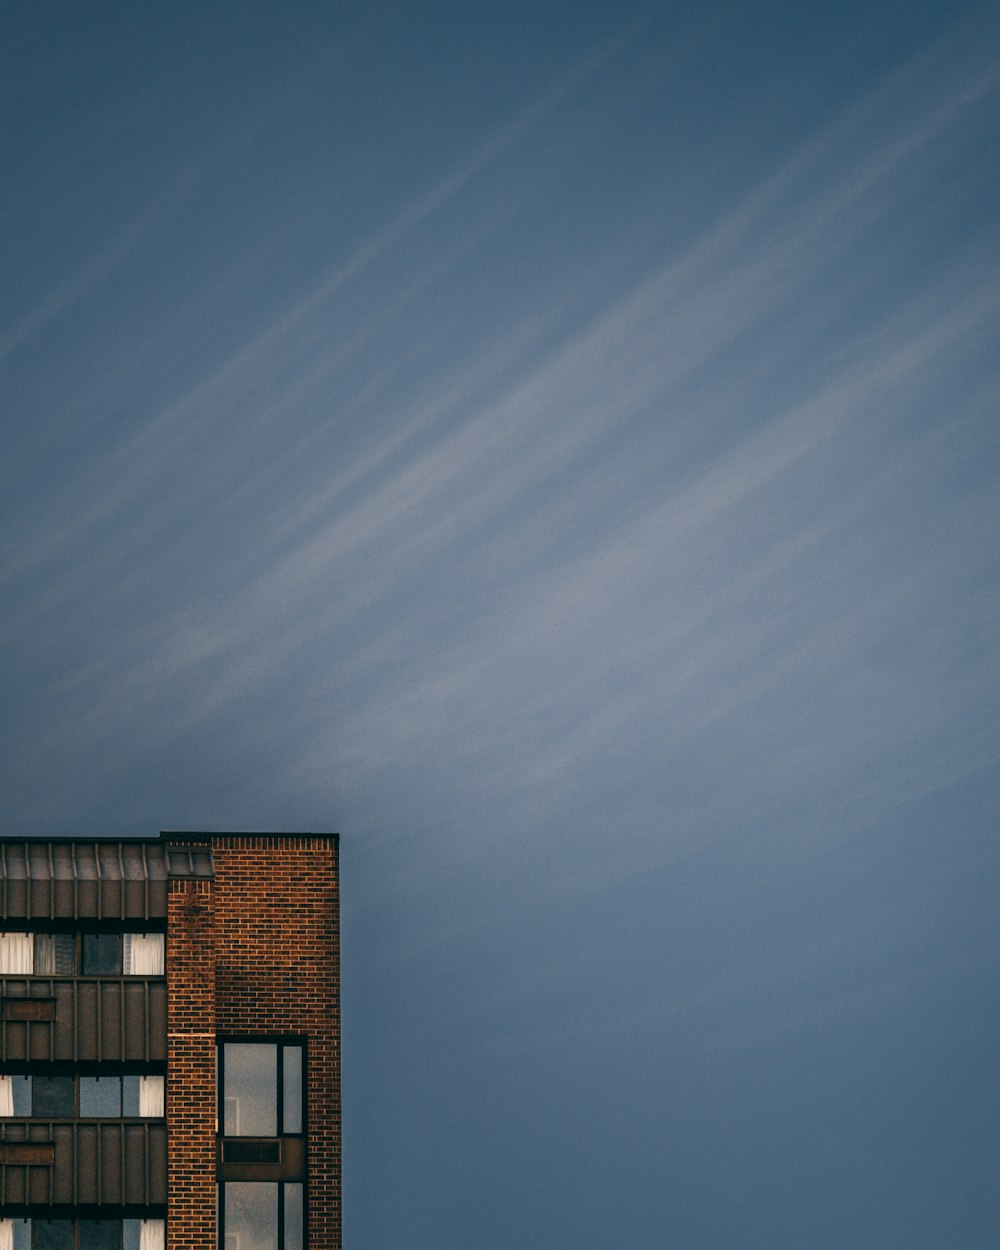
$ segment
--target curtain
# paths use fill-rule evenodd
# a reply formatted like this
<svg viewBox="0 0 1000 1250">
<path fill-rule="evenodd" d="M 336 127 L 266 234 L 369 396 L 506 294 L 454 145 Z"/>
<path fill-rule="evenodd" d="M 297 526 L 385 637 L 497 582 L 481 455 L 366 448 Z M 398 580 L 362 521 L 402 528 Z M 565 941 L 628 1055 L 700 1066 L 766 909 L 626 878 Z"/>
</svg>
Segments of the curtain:
<svg viewBox="0 0 1000 1250">
<path fill-rule="evenodd" d="M 14 1221 L 10 1219 L 0 1219 L 0 1250 L 13 1250 L 14 1244 Z"/>
<path fill-rule="evenodd" d="M 164 975 L 164 934 L 152 934 L 126 933 L 124 942 L 123 969 L 125 975 Z"/>
<path fill-rule="evenodd" d="M 34 935 L 29 933 L 1 933 L 0 938 L 0 975 L 22 974 L 32 974 L 34 966 Z"/>
<path fill-rule="evenodd" d="M 52 934 L 36 934 L 35 938 L 34 955 L 34 975 L 50 976 L 55 974 L 55 946 Z"/>
<path fill-rule="evenodd" d="M 165 1221 L 154 1219 L 141 1221 L 140 1241 L 139 1250 L 165 1250 Z M 5 1250 L 1 1243 L 0 1250 Z"/>
<path fill-rule="evenodd" d="M 13 1078 L 9 1075 L 0 1076 L 0 1117 L 14 1116 Z M 4 1250 L 3 1235 L 0 1231 L 0 1250 Z M 12 1230 L 10 1236 L 13 1237 Z M 3 1221 L 0 1225 L 7 1222 Z"/>
<path fill-rule="evenodd" d="M 139 1081 L 139 1116 L 161 1118 L 165 1115 L 164 1080 L 163 1076 L 140 1076 Z"/>
</svg>

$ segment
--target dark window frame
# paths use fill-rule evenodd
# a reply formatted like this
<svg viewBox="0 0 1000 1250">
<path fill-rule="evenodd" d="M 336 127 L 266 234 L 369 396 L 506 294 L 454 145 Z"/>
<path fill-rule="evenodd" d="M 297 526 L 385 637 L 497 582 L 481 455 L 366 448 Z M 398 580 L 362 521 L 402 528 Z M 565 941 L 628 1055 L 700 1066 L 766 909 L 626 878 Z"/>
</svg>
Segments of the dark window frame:
<svg viewBox="0 0 1000 1250">
<path fill-rule="evenodd" d="M 0 933 L 29 933 L 34 940 L 33 949 L 33 971 L 29 973 L 0 973 L 0 978 L 36 977 L 54 979 L 68 976 L 101 979 L 124 976 L 130 978 L 156 977 L 161 978 L 166 976 L 166 934 L 163 928 L 150 926 L 145 928 L 83 929 L 28 929 L 20 930 L 5 928 Z M 159 973 L 124 973 L 124 938 L 129 935 L 153 935 L 160 934 L 164 936 L 164 970 Z M 38 972 L 37 967 L 39 962 L 37 942 L 38 937 L 63 937 L 68 935 L 74 938 L 73 972 Z M 84 939 L 88 937 L 112 937 L 118 937 L 117 972 L 100 973 L 84 972 Z"/>
<path fill-rule="evenodd" d="M 230 1044 L 239 1045 L 277 1046 L 275 1078 L 276 1088 L 276 1138 L 289 1137 L 306 1138 L 308 1129 L 308 1103 L 307 1094 L 308 1052 L 306 1039 L 300 1036 L 281 1035 L 275 1036 L 256 1036 L 226 1035 L 217 1037 L 216 1050 L 216 1103 L 217 1135 L 219 1139 L 237 1140 L 241 1137 L 252 1135 L 239 1134 L 225 1135 L 225 1047 Z M 300 1077 L 300 1130 L 293 1132 L 285 1132 L 284 1097 L 284 1053 L 286 1048 L 297 1048 L 301 1054 Z"/>
<path fill-rule="evenodd" d="M 31 1119 L 62 1122 L 79 1121 L 89 1122 L 119 1120 L 138 1121 L 143 1123 L 156 1122 L 165 1119 L 165 1114 L 160 1116 L 142 1116 L 138 1114 L 128 1114 L 124 1111 L 125 1091 L 124 1081 L 129 1077 L 154 1076 L 164 1081 L 164 1105 L 166 1101 L 166 1078 L 163 1072 L 79 1072 L 75 1073 L 43 1071 L 0 1073 L 0 1074 L 31 1079 L 30 1098 L 31 1110 L 28 1114 L 16 1113 L 12 1116 L 0 1117 L 0 1123 L 16 1119 Z M 80 1083 L 82 1079 L 117 1081 L 119 1086 L 118 1114 L 96 1116 L 81 1114 L 81 1088 Z M 48 1079 L 73 1080 L 73 1113 L 48 1113 L 35 1110 L 35 1081 Z"/>
<path fill-rule="evenodd" d="M 72 1250 L 81 1250 L 81 1225 L 95 1223 L 118 1225 L 117 1250 L 124 1250 L 125 1238 L 125 1225 L 127 1221 L 140 1222 L 147 1219 L 160 1220 L 164 1225 L 164 1231 L 166 1235 L 166 1221 L 164 1216 L 155 1215 L 147 1216 L 101 1217 L 54 1215 L 48 1218 L 34 1214 L 25 1216 L 14 1215 L 5 1217 L 17 1223 L 29 1223 L 28 1238 L 28 1245 L 34 1250 L 36 1246 L 36 1225 L 44 1223 L 72 1224 Z"/>
</svg>

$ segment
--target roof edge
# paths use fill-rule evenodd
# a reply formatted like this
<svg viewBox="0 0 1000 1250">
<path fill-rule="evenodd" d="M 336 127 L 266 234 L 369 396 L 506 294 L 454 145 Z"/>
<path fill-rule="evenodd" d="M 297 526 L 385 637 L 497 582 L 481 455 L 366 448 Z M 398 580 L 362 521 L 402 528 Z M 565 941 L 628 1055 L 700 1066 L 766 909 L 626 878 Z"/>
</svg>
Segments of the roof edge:
<svg viewBox="0 0 1000 1250">
<path fill-rule="evenodd" d="M 286 831 L 264 830 L 243 831 L 225 830 L 181 831 L 170 831 L 166 830 L 159 833 L 158 838 L 173 841 L 204 841 L 221 837 L 244 838 L 307 838 L 326 839 L 339 842 L 340 834 L 336 832 L 324 831 Z"/>
</svg>

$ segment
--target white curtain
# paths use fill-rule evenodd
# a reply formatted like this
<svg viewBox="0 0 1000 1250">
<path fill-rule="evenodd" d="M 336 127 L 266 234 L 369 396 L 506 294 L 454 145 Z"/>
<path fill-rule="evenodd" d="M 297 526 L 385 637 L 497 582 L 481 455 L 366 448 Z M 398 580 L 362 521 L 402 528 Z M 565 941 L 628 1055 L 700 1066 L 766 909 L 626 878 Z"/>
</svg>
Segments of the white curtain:
<svg viewBox="0 0 1000 1250">
<path fill-rule="evenodd" d="M 144 1117 L 162 1118 L 165 1114 L 164 1081 L 163 1076 L 140 1076 L 139 1081 L 139 1116 Z"/>
<path fill-rule="evenodd" d="M 10 1219 L 0 1219 L 0 1250 L 13 1250 L 14 1244 L 14 1221 Z"/>
<path fill-rule="evenodd" d="M 0 1117 L 13 1116 L 14 1112 L 13 1079 L 10 1075 L 0 1076 Z M 4 1242 L 0 1233 L 0 1250 L 5 1250 Z M 3 1220 L 0 1224 L 7 1222 Z"/>
<path fill-rule="evenodd" d="M 142 1220 L 141 1224 L 139 1250 L 165 1250 L 165 1220 Z M 0 1250 L 6 1250 L 1 1243 Z"/>
<path fill-rule="evenodd" d="M 18 933 L 0 933 L 0 975 L 32 974 L 34 966 L 34 935 L 29 933 Z"/>
<path fill-rule="evenodd" d="M 125 933 L 123 969 L 125 975 L 164 975 L 164 934 L 153 934 Z"/>
</svg>

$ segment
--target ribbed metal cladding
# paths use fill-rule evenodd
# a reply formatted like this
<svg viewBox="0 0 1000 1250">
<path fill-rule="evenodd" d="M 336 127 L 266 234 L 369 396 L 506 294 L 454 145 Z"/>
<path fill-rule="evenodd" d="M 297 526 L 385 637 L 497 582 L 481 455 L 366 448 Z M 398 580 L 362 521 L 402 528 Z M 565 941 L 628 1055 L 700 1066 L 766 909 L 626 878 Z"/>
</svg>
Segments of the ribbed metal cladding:
<svg viewBox="0 0 1000 1250">
<path fill-rule="evenodd" d="M 123 920 L 163 919 L 166 915 L 167 883 L 171 876 L 209 878 L 213 875 L 211 847 L 196 844 L 176 848 L 153 840 L 122 841 L 109 839 L 31 840 L 0 838 L 0 918 L 21 920 L 48 919 Z"/>
<path fill-rule="evenodd" d="M 43 1061 L 72 1062 L 161 1063 L 166 1061 L 166 1027 L 167 993 L 164 978 L 80 978 L 0 977 L 0 1064 Z M 39 1007 L 37 1017 L 51 1014 L 54 1018 L 18 1018 L 29 1014 L 19 1009 L 28 1004 Z"/>
<path fill-rule="evenodd" d="M 166 1125 L 160 1122 L 115 1121 L 72 1123 L 47 1120 L 13 1120 L 0 1124 L 0 1149 L 7 1143 L 51 1143 L 54 1148 L 54 1164 L 0 1163 L 0 1206 L 50 1206 L 56 1204 L 119 1207 L 123 1205 L 158 1206 L 166 1203 Z"/>
</svg>

